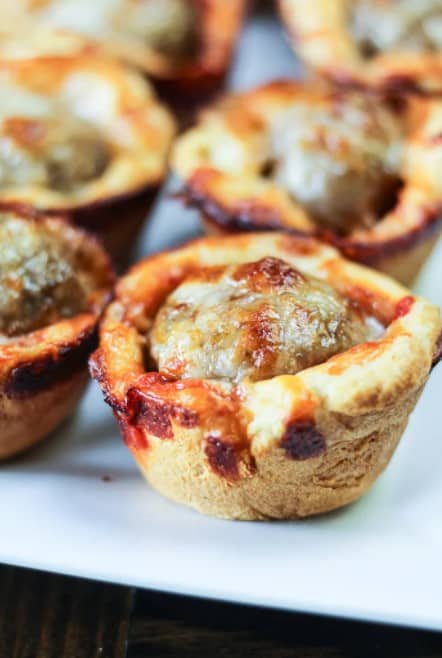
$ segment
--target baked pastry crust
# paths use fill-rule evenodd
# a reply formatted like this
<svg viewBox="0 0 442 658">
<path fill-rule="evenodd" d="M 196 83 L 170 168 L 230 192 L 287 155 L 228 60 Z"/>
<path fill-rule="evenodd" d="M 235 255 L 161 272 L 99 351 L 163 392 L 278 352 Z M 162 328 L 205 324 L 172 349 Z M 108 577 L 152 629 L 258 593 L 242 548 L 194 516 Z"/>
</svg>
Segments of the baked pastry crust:
<svg viewBox="0 0 442 658">
<path fill-rule="evenodd" d="M 165 496 L 206 513 L 233 519 L 294 518 L 321 513 L 348 504 L 361 496 L 386 467 L 433 365 L 440 357 L 440 337 L 442 326 L 439 310 L 384 275 L 342 259 L 337 251 L 310 238 L 272 232 L 200 239 L 176 250 L 157 254 L 135 265 L 117 286 L 115 301 L 107 308 L 100 330 L 100 346 L 91 359 L 91 369 L 114 413 L 125 441 L 148 481 Z M 145 372 L 149 367 L 145 339 L 166 297 L 189 275 L 206 267 L 224 264 L 253 262 L 266 257 L 277 257 L 302 272 L 329 282 L 343 295 L 356 302 L 385 325 L 385 331 L 378 340 L 360 344 L 296 375 L 283 375 L 259 381 L 243 380 L 235 384 L 226 380 L 172 378 L 161 372 Z"/>
<path fill-rule="evenodd" d="M 138 68 L 150 78 L 163 98 L 182 111 L 192 109 L 196 105 L 209 100 L 222 86 L 231 61 L 248 4 L 247 0 L 236 0 L 232 3 L 221 0 L 190 0 L 190 4 L 197 17 L 195 39 L 198 43 L 196 52 L 189 56 L 175 57 L 162 53 L 146 43 L 140 36 L 123 33 L 118 27 L 115 16 L 127 14 L 137 4 L 132 0 L 121 0 L 114 4 L 113 12 L 109 12 L 109 3 L 96 0 L 92 3 L 94 16 L 101 17 L 93 30 L 92 19 L 87 22 L 87 33 L 79 34 L 85 19 L 70 21 L 68 26 L 60 17 L 60 0 L 44 0 L 36 3 L 32 0 L 18 0 L 12 8 L 8 0 L 4 9 L 0 0 L 0 10 L 14 15 L 26 24 L 29 32 L 29 22 L 33 19 L 37 24 L 37 32 L 34 27 L 30 31 L 35 33 L 35 45 L 40 52 L 47 53 L 50 49 L 49 42 L 53 42 L 54 54 L 67 53 L 71 44 L 73 54 L 77 54 L 86 48 L 95 49 L 98 53 L 110 55 Z M 60 27 L 79 30 L 77 37 L 59 30 L 53 31 L 53 37 L 44 25 L 45 21 L 54 28 Z M 16 39 L 16 25 L 13 35 L 4 30 L 5 42 Z M 77 3 L 79 16 L 88 9 L 82 3 Z M 40 29 L 47 32 L 46 38 L 38 34 Z"/>
<path fill-rule="evenodd" d="M 405 134 L 398 175 L 403 183 L 395 205 L 373 225 L 366 228 L 357 226 L 343 236 L 331 228 L 321 228 L 306 211 L 283 187 L 263 173 L 272 154 L 269 136 L 276 120 L 297 103 L 326 110 L 334 104 L 339 95 L 335 90 L 314 87 L 291 81 L 276 81 L 246 93 L 228 96 L 203 114 L 198 124 L 177 140 L 172 157 L 172 166 L 185 184 L 183 200 L 199 210 L 209 230 L 222 233 L 235 231 L 280 229 L 314 235 L 336 246 L 348 258 L 374 267 L 408 285 L 412 282 L 434 246 L 441 228 L 442 182 L 441 176 L 442 148 L 440 137 L 442 126 L 442 104 L 438 99 L 409 98 L 398 110 L 398 119 L 404 127 Z"/>
<path fill-rule="evenodd" d="M 95 346 L 97 323 L 105 305 L 109 300 L 114 278 L 108 257 L 95 239 L 69 224 L 63 219 L 1 206 L 0 211 L 24 221 L 36 223 L 49 231 L 53 235 L 60 235 L 66 250 L 74 254 L 79 270 L 87 274 L 89 285 L 85 308 L 71 317 L 60 319 L 36 330 L 8 338 L 0 334 L 0 459 L 8 458 L 36 444 L 59 425 L 74 409 L 83 392 L 87 382 L 87 358 Z"/>
<path fill-rule="evenodd" d="M 186 62 L 179 63 L 166 58 L 160 59 L 157 52 L 155 64 L 152 55 L 140 44 L 126 42 L 116 46 L 115 41 L 110 45 L 112 53 L 139 67 L 153 79 L 161 96 L 182 112 L 186 110 L 190 112 L 203 103 L 208 101 L 223 87 L 247 10 L 248 0 L 236 0 L 230 3 L 223 0 L 193 0 L 193 5 L 198 17 L 198 37 L 200 45 L 194 57 Z"/>
<path fill-rule="evenodd" d="M 381 91 L 398 92 L 438 93 L 442 91 L 442 52 L 429 53 L 409 52 L 400 50 L 376 54 L 368 60 L 364 58 L 350 30 L 348 16 L 349 0 L 278 0 L 280 13 L 284 21 L 294 48 L 299 55 L 314 72 L 341 85 L 353 87 L 367 87 Z"/>
<path fill-rule="evenodd" d="M 63 137 L 62 130 L 68 131 L 68 116 L 81 123 L 81 131 L 96 131 L 98 144 L 95 148 L 98 168 L 101 158 L 107 158 L 104 168 L 69 189 L 58 188 L 46 180 L 34 181 L 1 182 L 0 200 L 5 203 L 25 205 L 50 213 L 67 215 L 75 223 L 99 236 L 115 260 L 120 261 L 126 257 L 135 237 L 166 174 L 168 151 L 175 132 L 174 122 L 169 111 L 159 103 L 146 80 L 138 74 L 117 63 L 90 55 L 83 54 L 76 57 L 0 60 L 0 89 L 4 98 L 12 97 L 11 108 L 7 103 L 2 115 L 5 136 L 17 144 L 24 159 L 29 158 L 32 164 L 44 163 L 47 154 L 38 141 L 44 133 L 46 124 L 65 111 L 67 121 L 61 120 L 56 145 L 58 158 L 61 149 L 70 147 L 70 135 Z M 70 157 L 64 166 L 75 174 L 75 165 Z M 78 155 L 86 151 L 93 153 L 89 148 L 81 147 Z M 81 133 L 77 139 L 90 139 Z"/>
</svg>

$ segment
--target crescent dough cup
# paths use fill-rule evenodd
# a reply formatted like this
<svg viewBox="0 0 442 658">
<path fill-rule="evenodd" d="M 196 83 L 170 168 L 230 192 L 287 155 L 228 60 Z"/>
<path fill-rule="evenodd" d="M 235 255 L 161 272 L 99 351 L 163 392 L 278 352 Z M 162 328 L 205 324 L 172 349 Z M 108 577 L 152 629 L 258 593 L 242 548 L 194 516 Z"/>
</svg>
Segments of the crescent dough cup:
<svg viewBox="0 0 442 658">
<path fill-rule="evenodd" d="M 182 110 L 190 109 L 211 97 L 224 83 L 247 8 L 247 0 L 224 1 L 220 0 L 188 0 L 189 10 L 186 18 L 186 0 L 161 0 L 164 6 L 154 0 L 144 3 L 153 7 L 143 11 L 143 4 L 135 0 L 119 0 L 111 4 L 105 0 L 77 0 L 73 2 L 62 0 L 19 0 L 11 7 L 9 0 L 0 0 L 0 12 L 15 17 L 4 23 L 15 26 L 12 34 L 7 27 L 0 28 L 0 45 L 3 33 L 6 45 L 17 41 L 17 20 L 29 32 L 38 52 L 53 54 L 77 54 L 86 48 L 104 54 L 113 56 L 137 68 L 148 76 L 163 97 Z M 23 56 L 30 45 L 17 44 L 16 48 L 7 47 L 11 55 Z M 158 40 L 161 33 L 168 48 L 162 49 Z M 157 23 L 156 32 L 153 25 L 149 26 L 149 16 Z M 179 35 L 185 38 L 184 48 L 180 48 Z M 147 35 L 143 35 L 143 22 L 146 22 Z M 155 39 L 149 43 L 149 34 Z M 191 30 L 186 38 L 185 29 Z M 54 27 L 52 36 L 48 33 Z"/>
<path fill-rule="evenodd" d="M 336 250 L 310 239 L 273 233 L 199 239 L 179 249 L 154 255 L 133 267 L 117 286 L 115 301 L 107 308 L 100 330 L 100 346 L 91 359 L 91 369 L 115 415 L 126 443 L 148 481 L 165 496 L 209 514 L 232 519 L 295 518 L 321 513 L 350 503 L 362 495 L 385 468 L 401 436 L 430 371 L 440 356 L 441 319 L 438 309 L 385 276 L 343 259 Z M 166 355 L 168 371 L 153 371 L 148 340 L 157 345 L 165 312 L 171 320 L 188 308 L 180 285 L 191 285 L 189 301 L 201 299 L 218 300 L 216 287 L 226 264 L 243 264 L 255 294 L 270 281 L 271 299 L 281 301 L 281 289 L 308 276 L 318 277 L 317 287 L 331 285 L 343 298 L 348 311 L 358 309 L 382 322 L 383 331 L 376 340 L 358 344 L 314 366 L 262 380 L 247 376 L 236 380 L 179 376 L 180 368 L 200 367 L 211 354 L 217 366 L 228 369 L 234 362 L 226 357 L 222 341 L 240 338 L 245 325 L 240 319 L 222 338 L 217 351 L 206 348 L 219 339 L 212 332 L 226 317 L 225 305 L 212 306 L 213 323 L 201 334 L 197 333 L 199 317 L 190 315 L 190 331 L 171 328 L 164 338 L 166 353 L 176 339 L 191 360 L 182 362 L 183 352 Z M 285 354 L 271 348 L 269 325 L 251 322 L 252 332 L 242 349 L 243 358 L 250 358 L 251 350 L 258 365 Z M 234 315 L 239 302 L 235 294 L 232 298 Z M 216 288 L 204 298 L 205 285 Z"/>
<path fill-rule="evenodd" d="M 73 222 L 99 236 L 116 261 L 121 262 L 126 259 L 166 173 L 168 151 L 175 132 L 174 122 L 170 114 L 156 99 L 149 85 L 142 76 L 115 62 L 85 54 L 76 57 L 0 60 L 0 142 L 2 154 L 0 158 L 0 202 L 28 206 L 50 213 L 67 215 Z"/>
<path fill-rule="evenodd" d="M 397 43 L 394 48 L 372 53 L 367 57 L 359 46 L 351 30 L 350 11 L 352 3 L 347 0 L 278 0 L 280 12 L 297 53 L 314 72 L 341 85 L 353 87 L 368 87 L 382 91 L 400 92 L 435 93 L 439 94 L 442 90 L 442 53 L 440 49 L 430 52 L 421 52 L 415 47 L 406 48 Z M 388 30 L 393 38 L 399 30 L 398 20 L 393 14 L 385 16 L 382 12 L 383 6 L 394 3 L 374 0 L 371 9 L 377 4 L 381 14 L 372 18 L 376 28 L 383 37 Z M 441 9 L 434 0 L 434 11 L 439 11 L 439 18 L 432 21 L 441 20 Z M 398 2 L 394 7 L 393 11 L 403 12 Z M 422 0 L 423 5 L 429 5 L 428 1 Z M 419 2 L 414 4 L 414 8 L 419 8 Z M 411 19 L 411 25 L 415 24 L 415 19 Z M 361 22 L 368 23 L 365 17 Z"/>
<path fill-rule="evenodd" d="M 184 201 L 199 210 L 209 230 L 217 232 L 280 229 L 314 235 L 336 246 L 348 258 L 374 267 L 406 284 L 411 283 L 431 251 L 441 230 L 442 168 L 442 104 L 440 100 L 409 99 L 393 107 L 388 101 L 358 92 L 346 94 L 334 89 L 307 86 L 291 81 L 275 81 L 251 91 L 226 97 L 203 114 L 198 124 L 177 140 L 172 157 L 172 166 L 185 184 Z M 297 186 L 296 193 L 310 196 L 309 202 L 322 200 L 322 211 L 328 215 L 328 225 L 318 223 L 313 213 L 300 197 L 291 194 L 287 186 L 267 170 L 292 157 L 289 174 Z M 377 193 L 381 207 L 377 217 L 364 225 L 362 209 L 356 204 L 369 203 L 364 197 L 371 188 Z M 347 198 L 354 201 L 356 222 L 344 233 L 335 225 L 341 217 Z M 358 137 L 358 120 L 369 134 Z M 291 141 L 298 140 L 292 150 Z"/>
<path fill-rule="evenodd" d="M 59 218 L 40 215 L 0 207 L 0 234 L 2 230 L 2 217 L 11 222 L 10 236 L 0 252 L 0 459 L 5 459 L 30 447 L 42 439 L 57 426 L 73 411 L 87 383 L 87 358 L 95 344 L 98 319 L 109 298 L 114 279 L 108 258 L 97 242 L 90 236 Z M 59 244 L 63 258 L 69 257 L 68 261 L 57 262 L 31 242 L 34 234 L 48 236 Z M 60 316 L 49 303 L 61 292 L 67 296 Z M 22 271 L 27 274 L 18 274 L 15 247 L 23 256 Z M 41 292 L 36 292 L 37 280 L 47 276 L 48 284 L 41 284 Z M 71 261 L 73 270 L 70 275 L 67 263 Z M 67 313 L 66 304 L 72 305 L 72 309 Z M 11 328 L 11 335 L 5 331 L 5 326 Z"/>
</svg>

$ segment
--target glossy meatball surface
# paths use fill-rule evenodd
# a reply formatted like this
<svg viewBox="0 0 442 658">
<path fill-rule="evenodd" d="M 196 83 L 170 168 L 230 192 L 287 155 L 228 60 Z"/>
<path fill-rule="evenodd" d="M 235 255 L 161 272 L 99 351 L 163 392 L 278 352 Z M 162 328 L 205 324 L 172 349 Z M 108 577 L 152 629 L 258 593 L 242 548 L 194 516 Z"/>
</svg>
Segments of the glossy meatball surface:
<svg viewBox="0 0 442 658">
<path fill-rule="evenodd" d="M 370 226 L 376 221 L 378 212 L 382 210 L 385 199 L 397 184 L 395 173 L 399 165 L 401 137 L 399 122 L 393 112 L 380 102 L 361 94 L 353 93 L 345 96 L 327 97 L 321 102 L 314 104 L 298 102 L 274 124 L 272 141 L 276 164 L 274 174 L 277 183 L 308 211 L 319 224 L 341 233 L 347 233 L 357 226 Z"/>
<path fill-rule="evenodd" d="M 303 274 L 280 259 L 270 257 L 251 263 L 207 268 L 188 278 L 171 294 L 157 315 L 150 336 L 150 348 L 159 370 L 175 377 L 221 379 L 237 382 L 245 378 L 260 380 L 283 374 L 291 374 L 324 361 L 333 355 L 367 339 L 369 332 L 365 319 L 359 309 L 325 282 Z"/>
<path fill-rule="evenodd" d="M 46 326 L 59 319 L 71 317 L 82 311 L 86 303 L 86 291 L 75 271 L 73 260 L 65 243 L 62 242 L 41 223 L 37 221 L 28 221 L 3 213 L 0 218 L 0 334 L 9 337 L 20 335 Z"/>
</svg>

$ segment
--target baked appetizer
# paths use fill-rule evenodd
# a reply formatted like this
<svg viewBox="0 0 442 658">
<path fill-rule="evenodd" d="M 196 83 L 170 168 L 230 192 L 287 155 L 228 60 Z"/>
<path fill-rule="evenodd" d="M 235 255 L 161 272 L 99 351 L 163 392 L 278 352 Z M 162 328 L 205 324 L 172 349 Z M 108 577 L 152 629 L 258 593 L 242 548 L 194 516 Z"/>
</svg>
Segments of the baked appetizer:
<svg viewBox="0 0 442 658">
<path fill-rule="evenodd" d="M 100 332 L 100 346 L 91 359 L 91 369 L 116 417 L 125 441 L 150 484 L 169 498 L 216 516 L 237 519 L 296 518 L 325 512 L 359 499 L 388 464 L 433 365 L 440 358 L 442 325 L 439 310 L 387 277 L 343 259 L 336 250 L 309 238 L 275 232 L 200 239 L 179 249 L 155 255 L 135 265 L 118 284 L 115 300 L 106 310 Z"/>
<path fill-rule="evenodd" d="M 363 86 L 396 92 L 441 93 L 442 87 L 442 0 L 279 0 L 280 10 L 297 53 L 314 71 L 342 85 L 359 87 Z"/>
<path fill-rule="evenodd" d="M 94 347 L 98 319 L 108 299 L 114 281 L 108 258 L 95 239 L 59 218 L 0 207 L 0 459 L 7 458 L 35 444 L 50 432 L 73 411 L 87 382 L 87 357 Z"/>
<path fill-rule="evenodd" d="M 85 55 L 72 58 L 0 60 L 0 202 L 26 205 L 51 213 L 68 215 L 75 223 L 98 235 L 117 262 L 126 258 L 166 172 L 168 151 L 174 134 L 174 123 L 169 112 L 159 104 L 146 81 L 138 74 L 115 62 Z"/>
<path fill-rule="evenodd" d="M 31 19 L 38 24 L 65 29 L 84 35 L 103 52 L 110 54 L 138 67 L 154 81 L 160 93 L 175 105 L 186 108 L 207 98 L 222 85 L 231 60 L 246 8 L 247 0 L 135 0 L 14 0 L 0 0 L 0 11 L 4 16 L 12 14 L 28 23 Z M 74 50 L 79 44 L 73 44 Z"/>
<path fill-rule="evenodd" d="M 375 267 L 407 284 L 412 281 L 433 247 L 441 228 L 442 190 L 442 100 L 415 98 L 393 102 L 360 92 L 314 87 L 290 81 L 278 81 L 245 93 L 228 96 L 203 114 L 199 123 L 178 140 L 173 157 L 174 168 L 185 183 L 184 200 L 200 211 L 206 225 L 213 230 L 224 231 L 283 229 L 299 233 L 313 234 L 337 246 L 346 257 Z"/>
</svg>

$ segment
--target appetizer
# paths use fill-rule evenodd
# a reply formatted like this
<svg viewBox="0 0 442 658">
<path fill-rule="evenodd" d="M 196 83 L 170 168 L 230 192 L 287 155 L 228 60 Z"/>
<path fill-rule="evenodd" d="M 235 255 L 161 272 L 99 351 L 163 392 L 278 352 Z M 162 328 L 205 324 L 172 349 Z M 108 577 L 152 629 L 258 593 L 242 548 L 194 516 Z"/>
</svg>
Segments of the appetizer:
<svg viewBox="0 0 442 658">
<path fill-rule="evenodd" d="M 355 501 L 370 487 L 389 462 L 431 370 L 440 357 L 442 324 L 439 310 L 384 275 L 342 259 L 339 252 L 310 238 L 275 232 L 200 239 L 178 249 L 156 255 L 137 263 L 117 285 L 115 299 L 105 312 L 100 331 L 100 346 L 91 359 L 91 370 L 113 410 L 125 442 L 151 485 L 166 496 L 208 514 L 234 519 L 298 518 L 325 512 Z"/>
<path fill-rule="evenodd" d="M 56 58 L 0 60 L 0 202 L 24 205 L 51 213 L 67 215 L 77 224 L 98 235 L 115 260 L 120 263 L 126 259 L 166 173 L 168 153 L 175 129 L 171 115 L 156 99 L 147 82 L 138 74 L 117 63 L 85 54 L 74 58 Z"/>
<path fill-rule="evenodd" d="M 0 209 L 0 459 L 7 458 L 34 445 L 60 424 L 74 409 L 87 382 L 87 359 L 95 344 L 97 323 L 103 309 L 109 298 L 114 279 L 108 258 L 95 239 L 61 219 L 6 207 Z"/>
<path fill-rule="evenodd" d="M 70 31 L 82 35 L 101 52 L 114 56 L 140 69 L 153 81 L 161 95 L 182 111 L 187 110 L 208 98 L 222 86 L 231 61 L 246 9 L 247 0 L 160 0 L 53 0 L 16 0 L 12 6 L 9 0 L 0 0 L 0 12 L 5 16 L 15 16 L 16 21 L 41 25 Z M 12 24 L 10 19 L 4 19 L 4 24 Z M 61 39 L 55 37 L 54 46 Z M 12 36 L 17 29 L 15 24 Z M 79 45 L 72 44 L 75 50 Z"/>
<path fill-rule="evenodd" d="M 438 93 L 442 92 L 442 0 L 279 0 L 280 11 L 297 53 L 314 72 L 339 84 L 352 87 L 368 87 L 391 92 Z"/>
<path fill-rule="evenodd" d="M 407 284 L 413 280 L 431 251 L 441 230 L 442 172 L 442 103 L 440 99 L 407 98 L 391 100 L 360 92 L 306 85 L 292 81 L 277 81 L 248 92 L 230 95 L 204 113 L 197 125 L 178 139 L 173 156 L 173 167 L 186 185 L 182 195 L 185 201 L 199 210 L 206 225 L 211 230 L 222 231 L 284 229 L 292 232 L 312 234 L 338 247 L 346 257 L 377 268 Z"/>
</svg>

